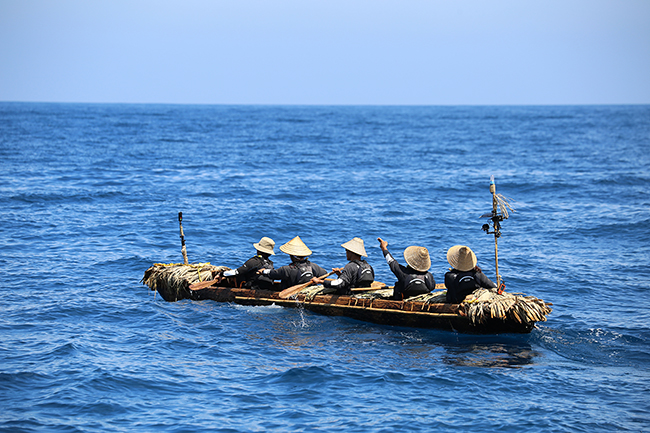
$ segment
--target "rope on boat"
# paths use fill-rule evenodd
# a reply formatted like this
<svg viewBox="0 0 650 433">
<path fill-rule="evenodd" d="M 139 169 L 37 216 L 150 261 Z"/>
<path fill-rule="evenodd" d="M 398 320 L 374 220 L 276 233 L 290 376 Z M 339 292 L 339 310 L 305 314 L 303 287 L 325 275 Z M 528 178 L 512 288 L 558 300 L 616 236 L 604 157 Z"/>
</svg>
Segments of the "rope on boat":
<svg viewBox="0 0 650 433">
<path fill-rule="evenodd" d="M 190 264 L 178 263 L 167 263 L 169 264 L 161 263 L 154 263 L 153 266 L 162 267 L 184 266 L 195 267 L 201 267 L 210 266 L 210 262 L 207 262 L 203 263 Z"/>
</svg>

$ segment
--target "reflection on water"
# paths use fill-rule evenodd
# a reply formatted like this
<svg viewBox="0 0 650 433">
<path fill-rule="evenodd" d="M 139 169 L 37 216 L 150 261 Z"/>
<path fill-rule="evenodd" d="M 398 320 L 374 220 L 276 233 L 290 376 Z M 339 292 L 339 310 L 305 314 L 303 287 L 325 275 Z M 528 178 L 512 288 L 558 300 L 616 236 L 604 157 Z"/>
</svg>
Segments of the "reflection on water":
<svg viewBox="0 0 650 433">
<path fill-rule="evenodd" d="M 529 344 L 525 343 L 514 344 L 493 342 L 488 344 L 487 343 L 452 346 L 448 344 L 445 348 L 447 353 L 441 358 L 443 362 L 449 365 L 494 368 L 494 367 L 505 368 L 518 368 L 533 363 L 534 358 L 538 356 L 539 352 L 533 350 Z"/>
<path fill-rule="evenodd" d="M 288 310 L 279 308 L 271 315 L 265 315 L 255 328 L 245 331 L 249 341 L 257 340 L 266 345 L 268 350 L 272 347 L 314 357 L 325 357 L 318 362 L 332 362 L 336 364 L 355 365 L 358 361 L 368 365 L 367 358 L 372 358 L 374 367 L 385 369 L 398 368 L 428 369 L 441 363 L 454 366 L 496 368 L 519 368 L 533 363 L 540 353 L 531 347 L 529 335 L 510 334 L 496 335 L 468 335 L 455 333 L 450 331 L 395 327 L 373 324 L 340 317 L 329 317 L 294 309 Z M 256 307 L 269 313 L 268 307 Z"/>
<path fill-rule="evenodd" d="M 420 359 L 424 357 L 429 358 L 431 362 L 442 363 L 453 366 L 496 368 L 517 368 L 533 364 L 536 357 L 542 354 L 533 348 L 530 343 L 531 338 L 530 334 L 469 335 L 440 330 L 418 330 L 400 333 L 411 340 L 407 345 L 408 350 L 401 355 Z"/>
</svg>

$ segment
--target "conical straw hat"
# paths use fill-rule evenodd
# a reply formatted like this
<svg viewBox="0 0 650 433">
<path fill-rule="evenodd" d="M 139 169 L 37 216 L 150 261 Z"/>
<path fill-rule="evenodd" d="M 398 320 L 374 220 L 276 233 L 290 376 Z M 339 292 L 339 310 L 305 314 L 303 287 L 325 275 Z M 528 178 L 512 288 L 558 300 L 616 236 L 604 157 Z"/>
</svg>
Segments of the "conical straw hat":
<svg viewBox="0 0 650 433">
<path fill-rule="evenodd" d="M 356 237 L 351 240 L 341 245 L 345 249 L 359 255 L 359 256 L 363 256 L 368 257 L 365 249 L 363 239 Z"/>
<path fill-rule="evenodd" d="M 275 242 L 271 239 L 267 237 L 262 237 L 260 241 L 258 243 L 254 243 L 253 245 L 255 249 L 261 252 L 270 254 L 275 256 L 274 249 Z"/>
<path fill-rule="evenodd" d="M 418 246 L 410 246 L 405 249 L 404 253 L 404 257 L 407 264 L 412 268 L 418 271 L 423 272 L 427 271 L 431 265 L 430 257 L 427 248 Z"/>
<path fill-rule="evenodd" d="M 296 256 L 301 257 L 307 256 L 312 254 L 312 252 L 304 243 L 299 236 L 297 236 L 291 240 L 280 247 L 281 251 L 287 254 Z"/>
<path fill-rule="evenodd" d="M 468 271 L 474 268 L 477 264 L 477 259 L 474 253 L 469 247 L 461 245 L 457 245 L 450 248 L 447 253 L 447 259 L 449 263 L 453 268 L 463 272 Z"/>
</svg>

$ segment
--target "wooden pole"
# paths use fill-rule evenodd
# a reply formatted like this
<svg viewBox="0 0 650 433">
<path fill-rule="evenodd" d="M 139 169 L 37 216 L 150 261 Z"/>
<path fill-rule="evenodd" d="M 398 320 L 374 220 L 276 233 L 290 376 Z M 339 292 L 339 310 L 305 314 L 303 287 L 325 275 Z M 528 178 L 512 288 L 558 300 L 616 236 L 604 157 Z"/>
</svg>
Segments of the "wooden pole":
<svg viewBox="0 0 650 433">
<path fill-rule="evenodd" d="M 499 224 L 498 220 L 493 220 L 495 225 L 494 229 L 495 243 L 495 257 L 496 283 L 498 287 L 500 285 L 501 279 L 499 272 L 498 265 L 498 243 L 497 241 L 499 232 L 497 224 Z M 494 180 L 494 176 L 491 176 L 490 183 L 490 191 L 493 196 L 493 213 L 492 211 L 493 218 L 497 218 L 498 204 L 496 193 L 496 188 Z"/>
<path fill-rule="evenodd" d="M 185 265 L 189 264 L 186 249 L 185 241 L 182 223 L 182 212 L 179 212 L 178 217 L 180 229 L 180 235 L 182 247 L 182 253 Z"/>
</svg>

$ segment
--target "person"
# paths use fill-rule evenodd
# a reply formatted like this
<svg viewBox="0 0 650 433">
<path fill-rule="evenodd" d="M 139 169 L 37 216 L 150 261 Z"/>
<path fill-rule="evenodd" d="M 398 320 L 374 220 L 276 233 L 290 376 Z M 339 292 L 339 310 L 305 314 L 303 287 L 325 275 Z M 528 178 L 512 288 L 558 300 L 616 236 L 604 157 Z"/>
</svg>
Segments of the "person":
<svg viewBox="0 0 650 433">
<path fill-rule="evenodd" d="M 291 260 L 291 264 L 275 269 L 261 269 L 257 272 L 273 280 L 281 280 L 281 290 L 300 284 L 308 282 L 314 277 L 320 277 L 327 273 L 323 268 L 316 264 L 309 261 L 307 257 L 313 253 L 304 243 L 299 236 L 297 236 L 280 247 L 280 250 L 290 256 Z"/>
<path fill-rule="evenodd" d="M 387 249 L 388 243 L 381 238 L 377 238 L 385 258 L 391 270 L 398 279 L 394 286 L 393 300 L 400 300 L 422 294 L 432 292 L 435 288 L 435 280 L 432 275 L 428 270 L 431 265 L 430 257 L 428 251 L 425 247 L 415 246 L 409 246 L 404 251 L 404 258 L 407 264 L 406 267 L 397 262 Z"/>
<path fill-rule="evenodd" d="M 334 280 L 326 280 L 316 277 L 312 278 L 313 284 L 322 284 L 326 288 L 335 288 L 338 295 L 348 295 L 352 293 L 350 289 L 360 287 L 370 287 L 374 279 L 374 269 L 365 261 L 361 257 L 367 257 L 363 239 L 356 237 L 351 240 L 341 245 L 346 251 L 346 257 L 349 262 L 342 268 L 333 268 L 333 271 L 337 274 L 338 278 Z"/>
<path fill-rule="evenodd" d="M 469 247 L 462 245 L 456 245 L 448 249 L 447 255 L 447 259 L 452 268 L 445 275 L 445 285 L 447 289 L 446 300 L 450 303 L 459 303 L 463 301 L 467 295 L 479 288 L 497 288 L 497 285 L 486 276 L 477 265 L 477 259 L 475 254 Z"/>
<path fill-rule="evenodd" d="M 274 269 L 273 262 L 269 259 L 270 255 L 275 255 L 274 250 L 275 241 L 267 237 L 262 237 L 258 243 L 254 243 L 253 246 L 257 252 L 255 256 L 246 261 L 243 265 L 236 269 L 225 271 L 221 277 L 234 277 L 236 287 L 258 288 L 269 290 L 273 288 L 273 280 L 263 275 L 260 275 L 257 271 L 261 269 Z"/>
</svg>

